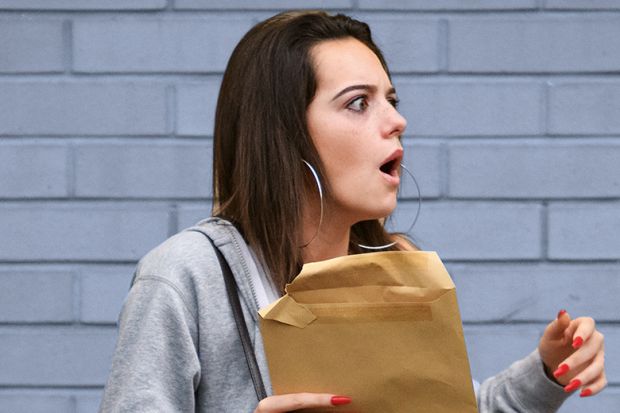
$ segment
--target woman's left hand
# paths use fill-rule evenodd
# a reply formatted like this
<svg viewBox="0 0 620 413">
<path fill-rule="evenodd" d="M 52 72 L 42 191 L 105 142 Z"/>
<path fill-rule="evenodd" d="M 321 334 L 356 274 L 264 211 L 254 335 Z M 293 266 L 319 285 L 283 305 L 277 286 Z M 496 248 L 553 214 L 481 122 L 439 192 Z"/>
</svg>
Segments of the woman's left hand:
<svg viewBox="0 0 620 413">
<path fill-rule="evenodd" d="M 544 364 L 548 376 L 564 386 L 565 392 L 571 392 L 581 388 L 580 397 L 586 397 L 599 393 L 607 384 L 604 366 L 604 336 L 596 329 L 594 319 L 587 317 L 582 317 L 572 320 L 566 311 L 562 310 L 556 319 L 547 326 L 538 346 L 539 353 Z"/>
</svg>

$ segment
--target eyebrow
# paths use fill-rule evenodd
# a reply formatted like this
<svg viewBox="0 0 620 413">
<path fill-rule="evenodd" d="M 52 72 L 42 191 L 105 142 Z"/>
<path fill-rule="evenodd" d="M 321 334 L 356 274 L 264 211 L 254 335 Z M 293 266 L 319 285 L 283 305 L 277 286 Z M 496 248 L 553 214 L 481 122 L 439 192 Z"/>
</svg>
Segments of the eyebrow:
<svg viewBox="0 0 620 413">
<path fill-rule="evenodd" d="M 349 86 L 343 89 L 335 95 L 332 99 L 332 101 L 336 100 L 338 98 L 344 94 L 345 94 L 353 90 L 362 90 L 374 92 L 377 89 L 376 86 L 365 84 L 358 84 L 360 85 L 355 85 Z M 388 94 L 395 94 L 396 92 L 395 88 L 391 87 L 388 91 Z"/>
</svg>

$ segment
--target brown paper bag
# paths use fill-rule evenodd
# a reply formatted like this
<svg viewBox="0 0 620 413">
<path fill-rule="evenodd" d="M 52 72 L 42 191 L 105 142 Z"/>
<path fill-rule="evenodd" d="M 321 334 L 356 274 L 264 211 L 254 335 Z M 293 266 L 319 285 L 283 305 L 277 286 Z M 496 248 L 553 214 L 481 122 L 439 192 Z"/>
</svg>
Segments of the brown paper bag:
<svg viewBox="0 0 620 413">
<path fill-rule="evenodd" d="M 373 413 L 407 412 L 416 413 L 469 413 L 477 410 L 454 285 L 436 252 L 384 252 L 347 256 L 305 265 L 295 280 L 287 286 L 285 296 L 260 311 L 260 326 L 265 346 L 274 394 L 305 392 L 323 392 L 352 396 L 353 404 L 332 409 L 310 409 L 304 411 L 321 412 L 329 411 Z"/>
</svg>

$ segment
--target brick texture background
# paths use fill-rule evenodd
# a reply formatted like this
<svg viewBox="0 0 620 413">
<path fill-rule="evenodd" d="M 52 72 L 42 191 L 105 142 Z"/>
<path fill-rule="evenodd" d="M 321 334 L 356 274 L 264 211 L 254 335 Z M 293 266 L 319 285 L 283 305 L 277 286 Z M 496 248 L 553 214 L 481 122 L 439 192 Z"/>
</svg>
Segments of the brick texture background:
<svg viewBox="0 0 620 413">
<path fill-rule="evenodd" d="M 573 396 L 560 412 L 620 412 L 620 107 L 620 0 L 113 0 L 0 0 L 0 413 L 95 413 L 109 366 L 115 338 L 115 324 L 137 259 L 164 239 L 208 214 L 211 202 L 211 146 L 214 107 L 222 73 L 232 48 L 250 26 L 284 8 L 322 8 L 349 13 L 369 22 L 388 59 L 409 125 L 406 161 L 420 182 L 424 202 L 413 236 L 423 248 L 437 250 L 456 281 L 474 375 L 483 380 L 533 350 L 546 323 L 563 307 L 574 315 L 593 315 L 606 336 L 609 387 L 602 395 L 585 401 Z M 406 179 L 393 225 L 403 228 L 416 212 L 415 187 Z"/>
</svg>

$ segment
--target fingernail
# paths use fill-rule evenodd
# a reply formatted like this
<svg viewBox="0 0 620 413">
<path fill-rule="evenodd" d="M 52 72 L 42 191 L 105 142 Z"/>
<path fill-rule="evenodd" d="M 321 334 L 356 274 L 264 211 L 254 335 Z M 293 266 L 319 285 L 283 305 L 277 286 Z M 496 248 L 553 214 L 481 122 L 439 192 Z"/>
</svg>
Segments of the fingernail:
<svg viewBox="0 0 620 413">
<path fill-rule="evenodd" d="M 583 343 L 583 338 L 579 336 L 578 336 L 573 340 L 572 347 L 575 349 L 577 349 L 581 347 Z"/>
<path fill-rule="evenodd" d="M 562 309 L 558 312 L 557 317 L 558 319 L 567 312 L 565 309 Z"/>
<path fill-rule="evenodd" d="M 580 394 L 580 397 L 587 397 L 592 395 L 592 390 L 588 388 L 584 389 L 583 389 Z"/>
<path fill-rule="evenodd" d="M 333 396 L 331 399 L 331 404 L 334 405 L 343 405 L 351 403 L 352 399 L 348 397 L 344 396 Z"/>
<path fill-rule="evenodd" d="M 574 379 L 570 381 L 568 385 L 564 387 L 564 391 L 566 392 L 570 392 L 580 387 L 581 387 L 582 384 L 580 380 L 578 379 Z"/>
<path fill-rule="evenodd" d="M 561 364 L 553 373 L 554 377 L 558 378 L 559 377 L 567 373 L 570 369 L 570 367 L 566 364 Z"/>
</svg>

